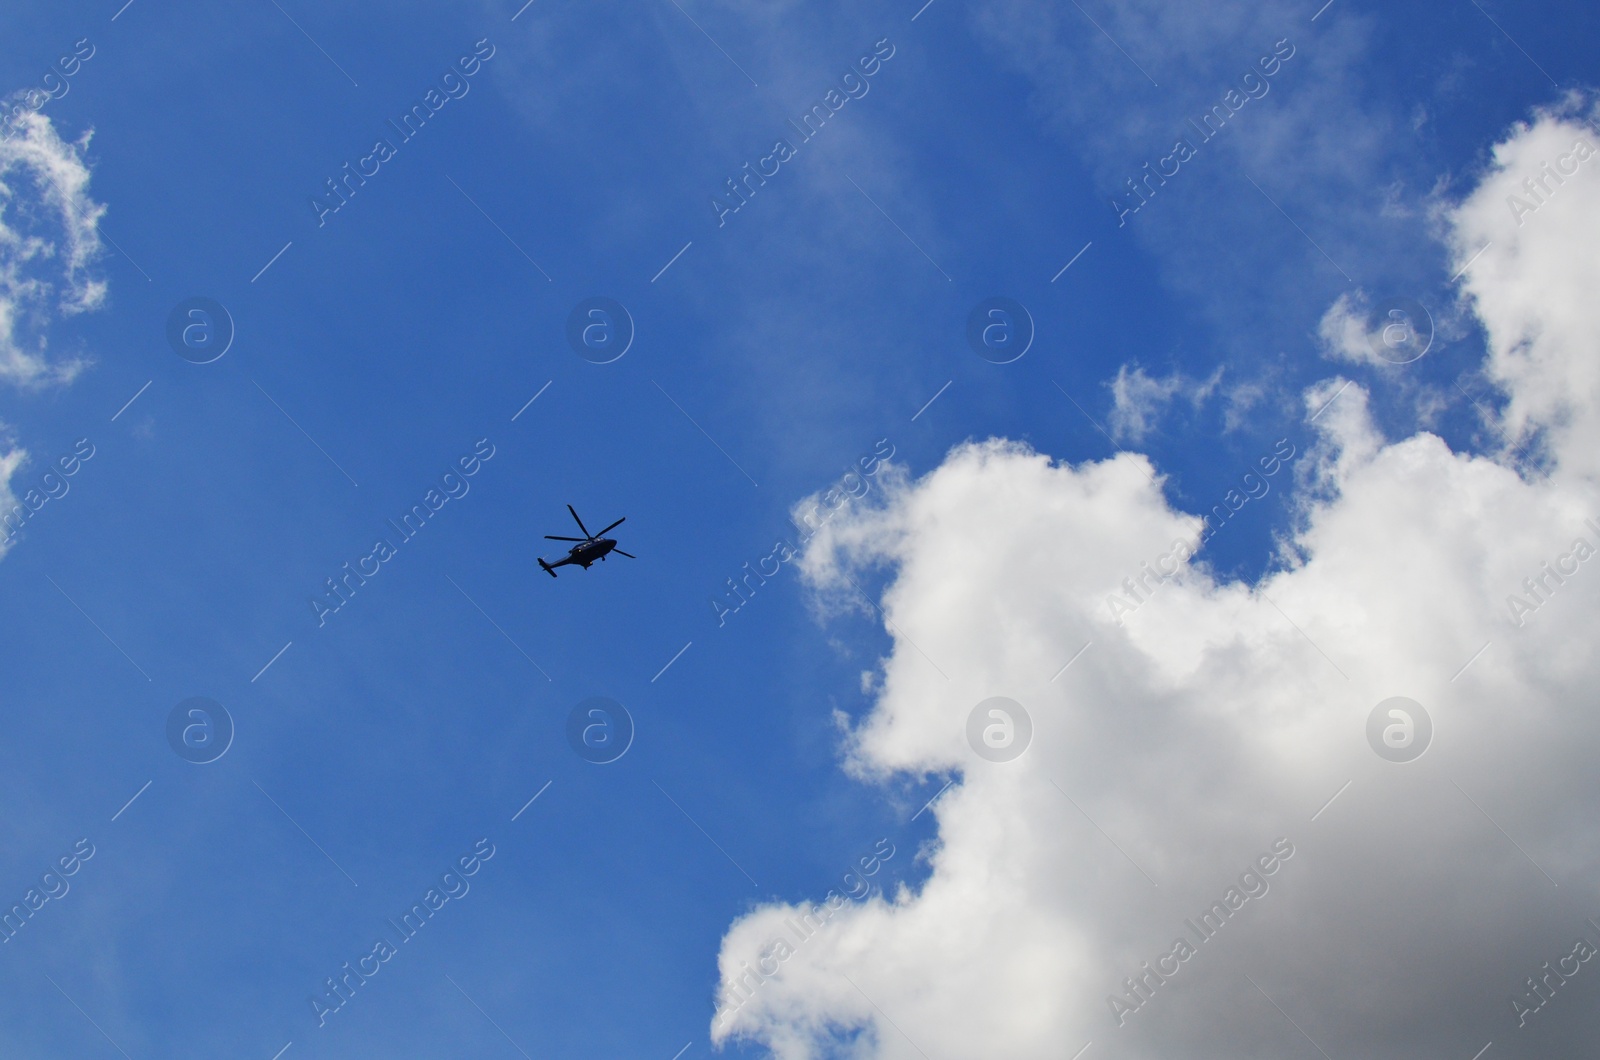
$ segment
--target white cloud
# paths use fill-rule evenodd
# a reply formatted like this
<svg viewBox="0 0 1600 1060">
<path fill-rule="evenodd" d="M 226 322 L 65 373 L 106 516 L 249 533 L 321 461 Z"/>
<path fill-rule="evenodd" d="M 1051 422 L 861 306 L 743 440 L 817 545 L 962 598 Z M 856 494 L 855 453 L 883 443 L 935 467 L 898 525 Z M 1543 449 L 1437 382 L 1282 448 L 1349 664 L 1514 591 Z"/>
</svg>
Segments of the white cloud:
<svg viewBox="0 0 1600 1060">
<path fill-rule="evenodd" d="M 1220 367 L 1204 380 L 1196 380 L 1176 371 L 1166 376 L 1151 377 L 1140 367 L 1123 365 L 1109 385 L 1113 396 L 1113 406 L 1110 418 L 1111 433 L 1116 441 L 1141 442 L 1155 427 L 1175 398 L 1182 397 L 1197 411 L 1216 389 L 1221 379 L 1222 371 Z"/>
<path fill-rule="evenodd" d="M 45 333 L 56 314 L 70 315 L 98 308 L 106 301 L 106 282 L 93 274 L 92 266 L 102 250 L 96 225 L 106 209 L 88 194 L 89 170 L 84 159 L 89 133 L 72 143 L 62 140 L 48 117 L 35 112 L 22 115 L 15 124 L 19 134 L 0 143 L 0 378 L 14 384 L 37 386 L 70 381 L 84 366 L 82 359 L 51 360 Z"/>
<path fill-rule="evenodd" d="M 19 502 L 11 487 L 11 479 L 26 461 L 28 453 L 15 444 L 2 424 L 0 424 L 0 520 L 19 509 Z M 12 525 L 0 522 L 0 558 L 6 554 L 14 542 Z"/>
<path fill-rule="evenodd" d="M 1358 291 L 1342 294 L 1330 307 L 1319 322 L 1318 334 L 1324 354 L 1330 358 L 1358 364 L 1375 364 L 1380 363 L 1372 348 L 1372 332 L 1368 322 L 1368 307 L 1364 292 Z"/>
<path fill-rule="evenodd" d="M 1409 299 L 1393 299 L 1376 306 L 1371 304 L 1364 290 L 1357 288 L 1338 297 L 1319 320 L 1318 339 L 1323 354 L 1331 359 L 1377 367 L 1411 364 L 1434 346 L 1435 329 L 1454 326 L 1450 320 L 1435 320 L 1425 307 Z"/>
<path fill-rule="evenodd" d="M 1587 809 L 1600 794 L 1593 624 L 1600 615 L 1600 563 L 1581 563 L 1557 582 L 1542 565 L 1576 562 L 1575 539 L 1600 544 L 1593 487 L 1600 474 L 1600 259 L 1600 158 L 1587 163 L 1519 225 L 1504 201 L 1544 160 L 1555 164 L 1587 130 L 1571 104 L 1511 132 L 1479 186 L 1448 216 L 1457 268 L 1492 239 L 1463 282 L 1489 339 L 1488 374 L 1506 390 L 1508 429 L 1522 438 L 1543 431 L 1553 475 L 1522 478 L 1503 457 L 1457 453 L 1427 432 L 1390 442 L 1371 423 L 1365 388 L 1352 382 L 1310 425 L 1318 439 L 1300 461 L 1297 523 L 1281 566 L 1256 585 L 1214 579 L 1201 554 L 1164 583 L 1149 577 L 1136 612 L 1114 622 L 1108 603 L 1125 579 L 1196 535 L 1198 518 L 1170 508 L 1142 455 L 1067 465 L 1005 440 L 963 445 L 923 479 L 888 475 L 868 503 L 844 510 L 813 539 L 801 565 L 808 582 L 825 594 L 868 565 L 888 566 L 883 628 L 892 641 L 871 711 L 846 734 L 846 768 L 869 782 L 958 772 L 961 781 L 933 806 L 939 831 L 919 890 L 842 906 L 827 927 L 796 946 L 790 905 L 763 905 L 733 923 L 723 941 L 718 970 L 728 983 L 784 936 L 794 951 L 712 1035 L 758 1040 L 779 1056 L 1068 1058 L 1090 1039 L 1097 1057 L 1275 1057 L 1312 1054 L 1301 1032 L 1332 1055 L 1395 1058 L 1463 1055 L 1516 1036 L 1538 1055 L 1579 1055 L 1594 1038 L 1592 1007 L 1569 986 L 1520 1029 L 1509 1000 L 1568 951 L 1600 900 L 1600 851 Z M 1107 999 L 1161 955 L 1282 836 L 1296 850 L 1226 924 L 1120 1025 Z M 1366 742 L 1368 712 L 1397 694 L 1422 702 L 1437 728 L 1429 753 L 1406 766 L 1381 760 Z M 1013 762 L 984 762 L 966 742 L 968 712 L 992 695 L 1020 701 L 1033 718 L 1033 743 Z M 1346 385 L 1336 378 L 1304 394 L 1307 417 Z M 1085 641 L 1093 645 L 1065 674 L 1051 678 Z M 1511 620 L 1513 593 L 1537 606 Z"/>
<path fill-rule="evenodd" d="M 1461 284 L 1491 341 L 1487 375 L 1510 394 L 1503 425 L 1521 442 L 1545 428 L 1569 469 L 1590 474 L 1600 467 L 1600 328 L 1596 327 L 1594 299 L 1600 288 L 1600 258 L 1594 251 L 1594 219 L 1600 215 L 1600 101 L 1572 95 L 1495 147 L 1491 165 L 1475 189 L 1455 212 L 1452 242 L 1456 269 L 1467 265 Z"/>
<path fill-rule="evenodd" d="M 1261 406 L 1269 404 L 1274 396 L 1282 391 L 1269 392 L 1270 375 L 1258 380 L 1238 383 L 1228 388 L 1224 410 L 1224 432 L 1234 432 L 1249 423 L 1252 412 Z"/>
</svg>

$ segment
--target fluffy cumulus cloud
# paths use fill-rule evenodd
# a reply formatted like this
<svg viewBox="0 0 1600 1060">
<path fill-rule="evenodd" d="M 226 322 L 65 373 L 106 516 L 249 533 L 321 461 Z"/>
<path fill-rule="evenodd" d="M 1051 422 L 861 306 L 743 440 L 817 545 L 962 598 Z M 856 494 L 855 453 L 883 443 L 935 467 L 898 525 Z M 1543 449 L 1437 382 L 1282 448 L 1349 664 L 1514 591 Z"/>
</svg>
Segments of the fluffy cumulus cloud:
<svg viewBox="0 0 1600 1060">
<path fill-rule="evenodd" d="M 74 142 L 63 141 L 48 117 L 35 112 L 21 115 L 15 122 L 16 134 L 0 143 L 0 381 L 35 387 L 70 381 L 84 365 L 80 358 L 53 359 L 48 355 L 47 330 L 52 319 L 99 308 L 105 301 L 107 284 L 93 273 L 93 265 L 103 250 L 96 225 L 106 209 L 89 195 L 90 173 L 84 157 L 90 134 Z"/>
<path fill-rule="evenodd" d="M 1600 409 L 1595 400 L 1600 381 L 1600 329 L 1596 328 L 1595 292 L 1600 289 L 1600 256 L 1595 253 L 1594 217 L 1600 216 L 1600 100 L 1575 94 L 1522 127 L 1494 149 L 1491 170 L 1454 215 L 1452 246 L 1474 309 L 1491 341 L 1487 372 L 1509 395 L 1504 424 L 1520 443 L 1544 432 L 1574 470 L 1600 470 Z"/>
<path fill-rule="evenodd" d="M 1370 309 L 1364 292 L 1359 291 L 1343 294 L 1329 307 L 1319 324 L 1318 334 L 1324 354 L 1331 358 L 1357 364 L 1377 365 L 1386 362 L 1377 352 L 1384 336 L 1382 328 L 1369 319 Z"/>
<path fill-rule="evenodd" d="M 1295 459 L 1295 526 L 1274 569 L 1253 584 L 1219 578 L 1208 568 L 1200 518 L 1169 507 L 1154 467 L 1136 453 L 1071 465 L 1002 439 L 962 445 L 925 478 L 889 477 L 872 500 L 840 513 L 812 542 L 801 563 L 820 599 L 845 598 L 868 569 L 888 573 L 881 604 L 891 651 L 881 664 L 873 707 L 846 732 L 845 767 L 869 784 L 950 775 L 958 780 L 933 806 L 938 835 L 920 852 L 926 878 L 889 896 L 760 906 L 732 923 L 722 943 L 715 1041 L 753 1040 L 780 1057 L 1030 1058 L 1097 1057 L 1471 1057 L 1493 1040 L 1493 1056 L 1576 1056 L 1593 1050 L 1600 971 L 1600 847 L 1589 816 L 1600 787 L 1594 622 L 1600 615 L 1600 301 L 1600 160 L 1577 156 L 1595 135 L 1577 99 L 1511 131 L 1476 188 L 1447 215 L 1457 268 L 1488 243 L 1462 282 L 1488 342 L 1487 373 L 1504 391 L 1498 426 L 1511 441 L 1539 441 L 1542 468 L 1519 467 L 1512 452 L 1458 453 L 1429 432 L 1388 439 L 1372 423 L 1363 384 L 1330 378 L 1303 395 L 1315 441 Z M 1015 718 L 982 713 L 974 744 L 968 717 L 991 696 L 1013 699 L 1032 720 L 1027 750 L 1008 762 L 980 757 L 986 727 L 1023 731 Z M 1408 741 L 1423 755 L 1399 764 L 1378 753 Z M 1397 695 L 1421 705 L 1397 716 L 1374 708 Z"/>
</svg>

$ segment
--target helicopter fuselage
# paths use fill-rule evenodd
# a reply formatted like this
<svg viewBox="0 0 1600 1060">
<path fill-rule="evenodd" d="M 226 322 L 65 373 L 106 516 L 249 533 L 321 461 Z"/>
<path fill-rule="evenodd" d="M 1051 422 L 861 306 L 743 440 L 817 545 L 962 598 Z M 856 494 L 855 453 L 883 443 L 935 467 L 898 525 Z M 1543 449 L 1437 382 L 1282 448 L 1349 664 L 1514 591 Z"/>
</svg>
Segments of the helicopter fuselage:
<svg viewBox="0 0 1600 1060">
<path fill-rule="evenodd" d="M 590 541 L 585 541 L 573 546 L 567 556 L 553 563 L 540 562 L 542 567 L 548 571 L 556 567 L 567 565 L 578 565 L 587 570 L 596 560 L 601 560 L 618 545 L 615 539 L 603 538 Z"/>
<path fill-rule="evenodd" d="M 615 548 L 617 543 L 614 539 L 604 538 L 575 545 L 569 551 L 569 555 L 566 562 L 578 564 L 587 567 L 596 560 L 604 559 L 605 555 Z"/>
</svg>

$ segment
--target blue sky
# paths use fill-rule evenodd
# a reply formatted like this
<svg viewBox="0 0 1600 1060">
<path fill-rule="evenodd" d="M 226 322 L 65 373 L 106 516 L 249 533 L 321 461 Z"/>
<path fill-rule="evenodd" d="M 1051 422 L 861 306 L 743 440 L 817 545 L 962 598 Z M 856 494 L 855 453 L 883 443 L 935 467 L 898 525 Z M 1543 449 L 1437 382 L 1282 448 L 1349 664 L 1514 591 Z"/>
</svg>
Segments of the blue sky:
<svg viewBox="0 0 1600 1060">
<path fill-rule="evenodd" d="M 27 459 L 9 478 L 18 498 L 83 437 L 95 450 L 0 559 L 9 633 L 0 643 L 8 737 L 0 783 L 4 902 L 16 902 L 82 836 L 96 852 L 0 951 L 6 1056 L 322 1056 L 708 1056 L 719 948 L 731 922 L 762 903 L 822 898 L 884 836 L 897 848 L 877 881 L 917 888 L 930 871 L 912 855 L 939 827 L 921 808 L 953 773 L 926 769 L 871 782 L 843 771 L 836 711 L 860 720 L 874 704 L 861 679 L 896 643 L 873 614 L 817 618 L 791 565 L 720 626 L 710 600 L 787 534 L 790 506 L 836 482 L 885 438 L 911 476 L 929 473 L 962 441 L 1005 436 L 1073 464 L 1129 449 L 1148 454 L 1175 509 L 1206 512 L 1277 439 L 1312 445 L 1300 391 L 1339 372 L 1370 386 L 1374 421 L 1393 437 L 1424 427 L 1468 453 L 1498 444 L 1454 384 L 1499 405 L 1482 378 L 1483 328 L 1455 299 L 1438 210 L 1467 193 L 1514 122 L 1597 80 L 1594 11 L 1579 3 L 1251 5 L 1048 8 L 1027 3 L 616 4 L 184 5 L 14 4 L 2 18 L 0 90 L 28 90 L 81 39 L 95 50 L 41 112 L 87 168 L 103 241 L 89 271 L 108 285 L 102 306 L 18 325 L 49 365 L 85 361 L 71 382 L 0 381 L 0 422 Z M 1407 375 L 1331 362 L 1318 328 L 1332 303 L 1355 290 L 1419 299 L 1435 315 L 1435 346 Z M 484 837 L 495 852 L 427 927 L 320 1026 L 308 1000 Z M 1226 128 L 1122 226 L 1110 202 L 1278 41 L 1295 53 Z M 894 47 L 868 84 L 721 226 L 712 199 L 879 40 Z M 493 458 L 321 626 L 309 602 L 485 438 Z M 1293 517 L 1289 477 L 1207 546 L 1216 572 L 1259 576 Z M 567 713 L 589 695 L 624 703 L 638 732 L 619 762 L 585 763 L 564 738 Z M 620 361 L 592 365 L 566 344 L 567 314 L 593 295 L 623 303 L 638 333 Z M 967 314 L 992 295 L 1023 303 L 1037 335 L 1020 361 L 995 366 L 966 345 Z M 196 766 L 167 745 L 167 714 L 192 695 L 220 701 L 238 729 L 223 758 Z M 219 361 L 193 365 L 166 344 L 167 314 L 196 295 L 225 305 L 237 335 Z M 569 503 L 638 556 L 546 578 L 534 558 L 558 556 Z M 388 127 L 481 40 L 494 53 L 409 142 Z M 1112 380 L 1133 368 L 1172 385 L 1144 432 L 1120 427 Z M 311 198 L 385 136 L 395 155 L 320 225 Z M 8 174 L 7 223 L 51 228 L 25 167 Z M 747 1039 L 724 1055 L 769 1055 Z M 996 534 L 1021 513 L 994 509 Z"/>
</svg>

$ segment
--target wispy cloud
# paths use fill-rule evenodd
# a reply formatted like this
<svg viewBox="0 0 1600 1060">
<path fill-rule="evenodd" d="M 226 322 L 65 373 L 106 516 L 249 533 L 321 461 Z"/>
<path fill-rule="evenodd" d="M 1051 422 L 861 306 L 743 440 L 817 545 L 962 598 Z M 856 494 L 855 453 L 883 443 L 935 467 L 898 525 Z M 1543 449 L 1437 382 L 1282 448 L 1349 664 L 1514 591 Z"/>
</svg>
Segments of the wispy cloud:
<svg viewBox="0 0 1600 1060">
<path fill-rule="evenodd" d="M 1150 376 L 1142 367 L 1122 365 L 1115 378 L 1108 383 L 1114 402 L 1110 418 L 1111 433 L 1117 442 L 1138 442 L 1143 440 L 1156 426 L 1171 404 L 1181 398 L 1198 410 L 1216 390 L 1221 380 L 1223 369 L 1219 367 L 1206 379 L 1195 379 L 1177 371 L 1165 376 Z"/>
<path fill-rule="evenodd" d="M 62 139 L 47 116 L 32 112 L 16 121 L 17 135 L 0 142 L 0 379 L 18 385 L 36 387 L 69 383 L 85 365 L 83 357 L 51 357 L 47 332 L 54 319 L 96 309 L 106 303 L 107 285 L 92 268 L 103 250 L 97 227 L 106 208 L 89 195 L 90 172 L 85 158 L 90 132 L 71 143 Z"/>
</svg>

